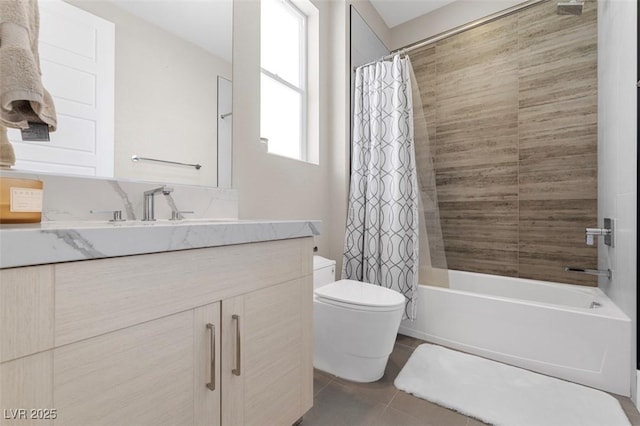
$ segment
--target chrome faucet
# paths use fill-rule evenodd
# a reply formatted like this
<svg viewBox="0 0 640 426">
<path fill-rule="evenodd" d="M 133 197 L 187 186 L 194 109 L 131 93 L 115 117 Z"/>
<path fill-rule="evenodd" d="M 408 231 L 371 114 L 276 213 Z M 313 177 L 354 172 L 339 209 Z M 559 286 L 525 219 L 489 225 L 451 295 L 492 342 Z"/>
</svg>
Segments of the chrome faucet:
<svg viewBox="0 0 640 426">
<path fill-rule="evenodd" d="M 172 192 L 173 192 L 173 188 L 165 185 L 160 187 L 150 190 L 144 192 L 143 221 L 155 221 L 154 212 L 154 195 L 161 192 L 167 196 Z"/>
</svg>

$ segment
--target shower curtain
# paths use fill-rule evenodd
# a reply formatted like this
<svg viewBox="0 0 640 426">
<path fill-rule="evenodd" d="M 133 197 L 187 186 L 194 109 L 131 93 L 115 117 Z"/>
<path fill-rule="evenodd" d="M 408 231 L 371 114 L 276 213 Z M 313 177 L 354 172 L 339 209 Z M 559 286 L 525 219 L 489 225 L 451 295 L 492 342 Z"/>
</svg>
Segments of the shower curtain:
<svg viewBox="0 0 640 426">
<path fill-rule="evenodd" d="M 407 298 L 403 319 L 415 319 L 418 278 L 419 224 L 419 192 L 415 159 L 412 92 L 410 78 L 410 59 L 396 54 L 391 61 L 381 61 L 374 64 L 361 67 L 356 70 L 352 148 L 352 167 L 343 263 L 342 278 L 362 281 L 397 290 Z"/>
</svg>

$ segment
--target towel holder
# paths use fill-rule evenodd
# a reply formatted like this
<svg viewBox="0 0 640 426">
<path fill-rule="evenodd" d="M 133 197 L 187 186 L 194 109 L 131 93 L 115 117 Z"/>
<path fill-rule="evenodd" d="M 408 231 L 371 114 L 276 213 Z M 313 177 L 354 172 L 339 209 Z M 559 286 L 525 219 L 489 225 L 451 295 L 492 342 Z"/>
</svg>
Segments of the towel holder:
<svg viewBox="0 0 640 426">
<path fill-rule="evenodd" d="M 139 156 L 134 154 L 131 158 L 131 162 L 146 161 L 158 162 L 162 163 L 180 165 L 184 166 L 193 167 L 197 170 L 199 170 L 202 166 L 199 164 L 192 164 L 172 161 L 142 157 Z"/>
</svg>

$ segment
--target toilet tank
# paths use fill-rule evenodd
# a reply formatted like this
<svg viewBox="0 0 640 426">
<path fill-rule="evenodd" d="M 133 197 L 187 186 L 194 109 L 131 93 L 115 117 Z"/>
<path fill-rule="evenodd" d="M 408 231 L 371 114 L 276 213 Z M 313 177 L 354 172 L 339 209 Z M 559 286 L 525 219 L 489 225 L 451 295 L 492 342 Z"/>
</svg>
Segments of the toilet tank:
<svg viewBox="0 0 640 426">
<path fill-rule="evenodd" d="M 313 275 L 313 286 L 314 290 L 325 285 L 335 282 L 335 270 L 336 262 L 332 260 L 319 256 L 314 256 L 313 259 L 314 272 Z"/>
</svg>

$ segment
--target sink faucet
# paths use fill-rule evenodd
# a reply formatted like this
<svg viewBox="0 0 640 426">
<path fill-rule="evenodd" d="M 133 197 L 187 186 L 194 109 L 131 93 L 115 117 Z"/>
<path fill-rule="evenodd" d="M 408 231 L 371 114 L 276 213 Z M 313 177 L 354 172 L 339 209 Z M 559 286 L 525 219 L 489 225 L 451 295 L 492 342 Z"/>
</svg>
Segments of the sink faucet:
<svg viewBox="0 0 640 426">
<path fill-rule="evenodd" d="M 164 186 L 152 189 L 144 192 L 143 221 L 155 221 L 154 212 L 154 195 L 161 192 L 165 195 L 169 195 L 173 190 L 173 188 L 165 185 Z"/>
</svg>

